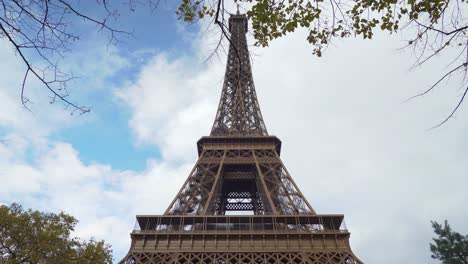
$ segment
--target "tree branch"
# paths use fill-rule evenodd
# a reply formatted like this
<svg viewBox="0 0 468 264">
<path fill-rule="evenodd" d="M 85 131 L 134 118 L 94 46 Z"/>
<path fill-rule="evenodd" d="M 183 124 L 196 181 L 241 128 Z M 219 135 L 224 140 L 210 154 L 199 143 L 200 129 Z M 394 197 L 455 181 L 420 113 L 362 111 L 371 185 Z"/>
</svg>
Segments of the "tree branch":
<svg viewBox="0 0 468 264">
<path fill-rule="evenodd" d="M 27 68 L 25 76 L 23 80 L 22 91 L 24 91 L 24 86 L 26 82 L 27 73 L 32 72 L 35 77 L 55 96 L 53 97 L 57 97 L 62 101 L 68 106 L 72 106 L 75 109 L 80 111 L 80 113 L 86 113 L 90 111 L 90 109 L 85 107 L 79 106 L 72 102 L 68 100 L 62 95 L 60 94 L 56 91 L 50 85 L 52 82 L 47 81 L 41 76 L 36 72 L 30 63 L 26 58 L 18 45 L 6 30 L 0 22 L 0 28 L 2 32 L 6 35 L 10 43 L 13 45 L 25 64 L 26 64 Z M 23 92 L 22 94 L 22 99 L 23 97 Z M 54 82 L 56 81 L 55 79 Z"/>
</svg>

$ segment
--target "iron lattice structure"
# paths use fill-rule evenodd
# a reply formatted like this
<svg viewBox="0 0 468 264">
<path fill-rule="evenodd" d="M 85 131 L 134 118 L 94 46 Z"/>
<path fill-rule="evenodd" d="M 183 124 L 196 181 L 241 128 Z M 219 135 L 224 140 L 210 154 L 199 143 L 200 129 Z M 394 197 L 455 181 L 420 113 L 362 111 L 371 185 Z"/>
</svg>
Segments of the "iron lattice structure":
<svg viewBox="0 0 468 264">
<path fill-rule="evenodd" d="M 129 253 L 119 264 L 180 263 L 220 264 L 273 263 L 360 264 L 363 263 L 352 253 L 349 243 L 350 234 L 344 225 L 343 215 L 320 215 L 315 212 L 295 183 L 280 158 L 281 142 L 277 137 L 268 135 L 262 116 L 255 91 L 246 40 L 247 24 L 247 16 L 238 14 L 230 16 L 229 25 L 231 36 L 225 76 L 220 102 L 210 136 L 202 137 L 197 143 L 199 158 L 184 184 L 163 215 L 138 215 L 136 228 L 131 234 L 132 241 Z"/>
<path fill-rule="evenodd" d="M 245 16 L 239 15 L 233 15 L 229 20 L 229 28 L 231 35 L 230 41 L 231 45 L 229 50 L 224 81 L 220 102 L 211 133 L 212 136 L 255 135 L 264 136 L 268 134 L 263 120 L 255 90 L 246 39 L 247 23 Z"/>
</svg>

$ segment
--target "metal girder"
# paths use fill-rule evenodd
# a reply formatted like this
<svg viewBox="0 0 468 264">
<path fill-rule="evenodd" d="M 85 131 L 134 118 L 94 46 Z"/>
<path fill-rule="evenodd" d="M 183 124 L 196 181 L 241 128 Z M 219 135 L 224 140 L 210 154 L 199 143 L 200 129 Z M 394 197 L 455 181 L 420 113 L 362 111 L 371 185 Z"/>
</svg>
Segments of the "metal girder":
<svg viewBox="0 0 468 264">
<path fill-rule="evenodd" d="M 198 264 L 257 264 L 261 263 L 274 264 L 356 264 L 363 264 L 350 252 L 330 251 L 332 252 L 315 252 L 311 253 L 299 252 L 257 252 L 253 253 L 245 252 L 232 253 L 212 252 L 173 252 L 145 253 L 135 252 L 126 257 L 120 264 L 157 264 L 162 263 L 185 264 L 193 263 Z"/>
<path fill-rule="evenodd" d="M 225 75 L 223 87 L 220 101 L 214 123 L 211 132 L 211 136 L 228 135 L 268 135 L 267 130 L 263 120 L 256 94 L 252 73 L 249 54 L 246 37 L 246 26 L 247 20 L 245 15 L 232 15 L 229 20 L 231 36 Z"/>
<path fill-rule="evenodd" d="M 253 150 L 224 148 L 221 144 L 219 149 L 204 150 L 189 177 L 165 213 L 172 214 L 225 214 L 224 208 L 234 208 L 223 203 L 227 199 L 245 192 L 251 193 L 251 205 L 247 208 L 255 208 L 254 214 L 315 214 L 315 212 L 292 179 L 278 155 L 274 149 L 257 149 Z M 253 186 L 248 190 L 246 186 Z"/>
<path fill-rule="evenodd" d="M 253 81 L 245 34 L 247 30 L 247 19 L 245 15 L 232 15 L 228 22 L 231 34 L 227 65 L 221 98 L 210 136 L 202 137 L 197 143 L 199 157 L 187 179 L 163 215 L 137 215 L 137 229 L 131 233 L 132 242 L 128 255 L 118 264 L 162 264 L 166 263 L 183 264 L 187 263 L 206 264 L 258 264 L 262 263 L 273 264 L 363 264 L 353 253 L 349 244 L 350 234 L 344 225 L 343 215 L 320 215 L 316 213 L 293 180 L 280 158 L 281 142 L 277 137 L 268 135 L 260 110 Z M 232 212 L 251 212 L 252 215 L 227 215 Z"/>
</svg>

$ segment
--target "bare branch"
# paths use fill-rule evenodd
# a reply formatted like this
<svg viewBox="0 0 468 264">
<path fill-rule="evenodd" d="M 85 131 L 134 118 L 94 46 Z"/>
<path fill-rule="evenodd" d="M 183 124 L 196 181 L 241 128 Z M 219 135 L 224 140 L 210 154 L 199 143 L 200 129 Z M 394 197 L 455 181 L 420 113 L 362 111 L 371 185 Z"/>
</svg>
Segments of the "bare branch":
<svg viewBox="0 0 468 264">
<path fill-rule="evenodd" d="M 72 106 L 75 109 L 80 111 L 80 113 L 86 113 L 90 111 L 90 109 L 85 107 L 79 106 L 71 102 L 52 88 L 50 84 L 52 83 L 45 80 L 43 76 L 40 75 L 35 71 L 30 63 L 21 50 L 21 49 L 6 30 L 0 22 L 0 29 L 6 36 L 12 45 L 13 45 L 27 67 L 27 70 L 23 82 L 22 91 L 24 91 L 24 84 L 26 83 L 27 73 L 32 72 L 35 77 L 54 95 L 54 99 L 56 96 L 68 106 Z M 22 92 L 22 101 L 25 95 Z"/>
<path fill-rule="evenodd" d="M 90 108 L 79 106 L 68 99 L 67 83 L 73 79 L 61 70 L 59 62 L 69 50 L 70 44 L 79 39 L 78 33 L 73 29 L 73 19 L 83 19 L 91 24 L 97 25 L 99 30 L 109 35 L 109 44 L 114 43 L 119 35 L 132 35 L 129 32 L 112 27 L 109 23 L 109 18 L 115 18 L 118 14 L 110 8 L 108 0 L 97 0 L 98 4 L 101 3 L 107 15 L 104 19 L 98 19 L 78 10 L 72 0 L 31 0 L 27 1 L 15 0 L 0 0 L 0 38 L 6 38 L 13 47 L 27 68 L 21 85 L 21 103 L 27 110 L 31 101 L 26 94 L 27 79 L 33 75 L 51 94 L 51 103 L 58 101 L 64 102 L 66 107 L 71 107 L 71 113 L 77 111 L 81 113 L 89 112 Z M 143 0 L 146 2 L 159 4 L 159 0 Z M 132 0 L 125 0 L 133 3 Z"/>
<path fill-rule="evenodd" d="M 21 102 L 24 107 L 28 110 L 31 111 L 26 104 L 30 102 L 30 101 L 27 97 L 26 98 L 24 92 L 26 85 L 26 79 L 27 81 L 28 74 L 30 71 L 29 67 L 25 72 L 21 88 Z"/>
<path fill-rule="evenodd" d="M 456 71 L 463 67 L 466 67 L 466 64 L 462 64 L 457 67 L 454 68 L 448 72 L 443 76 L 428 89 L 423 92 L 411 97 L 405 101 L 409 101 L 415 98 L 425 95 L 431 91 L 446 78 Z"/>
<path fill-rule="evenodd" d="M 466 96 L 468 92 L 468 85 L 464 90 L 464 91 L 461 97 L 456 106 L 448 116 L 441 122 L 437 125 L 431 128 L 432 129 L 433 129 L 437 128 L 441 126 L 451 119 L 458 110 L 459 108 L 462 104 L 463 103 Z"/>
</svg>

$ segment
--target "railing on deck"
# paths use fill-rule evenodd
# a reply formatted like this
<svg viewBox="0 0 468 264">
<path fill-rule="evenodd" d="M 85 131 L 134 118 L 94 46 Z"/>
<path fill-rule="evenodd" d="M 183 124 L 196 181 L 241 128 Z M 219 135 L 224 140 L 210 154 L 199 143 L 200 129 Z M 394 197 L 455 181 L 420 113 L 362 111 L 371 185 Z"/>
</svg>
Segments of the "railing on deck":
<svg viewBox="0 0 468 264">
<path fill-rule="evenodd" d="M 211 215 L 207 216 L 189 215 L 139 215 L 133 233 L 138 234 L 146 233 L 149 234 L 192 233 L 217 233 L 221 234 L 242 233 L 262 233 L 266 234 L 271 233 L 324 233 L 340 231 L 341 232 L 347 232 L 342 215 L 241 215 L 243 216 L 233 215 L 229 216 L 225 215 L 221 216 Z"/>
</svg>

